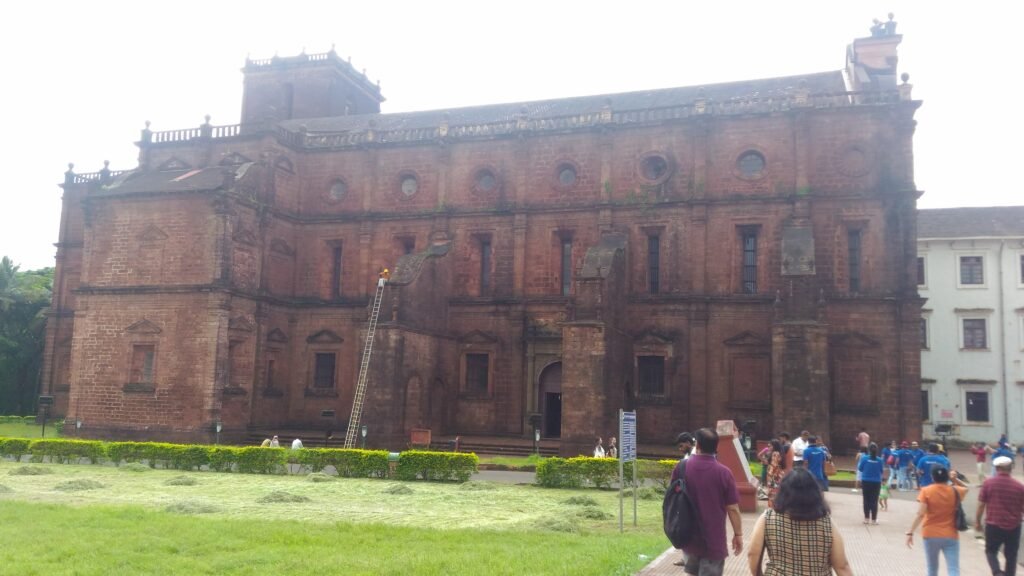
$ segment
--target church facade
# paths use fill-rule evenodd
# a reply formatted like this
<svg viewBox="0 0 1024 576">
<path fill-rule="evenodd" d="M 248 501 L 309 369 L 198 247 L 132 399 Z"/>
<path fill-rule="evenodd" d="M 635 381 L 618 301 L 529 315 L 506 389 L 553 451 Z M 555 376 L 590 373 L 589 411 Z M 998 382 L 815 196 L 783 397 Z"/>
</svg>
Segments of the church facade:
<svg viewBox="0 0 1024 576">
<path fill-rule="evenodd" d="M 640 443 L 669 444 L 676 433 L 728 419 L 747 422 L 760 438 L 782 430 L 810 429 L 843 448 L 863 424 L 878 437 L 913 437 L 920 433 L 920 301 L 916 281 L 916 223 L 912 139 L 918 102 L 896 78 L 897 34 L 883 29 L 848 46 L 844 70 L 724 84 L 410 113 L 382 114 L 380 89 L 332 53 L 246 61 L 241 123 L 141 134 L 138 167 L 120 172 L 66 173 L 53 305 L 48 330 L 42 389 L 85 437 L 188 440 L 244 438 L 253 429 L 342 429 L 350 412 L 378 271 L 392 269 L 374 341 L 364 415 L 372 445 L 402 447 L 413 428 L 431 429 L 434 435 L 469 435 L 559 439 L 562 454 L 586 453 L 597 436 L 614 436 L 618 409 L 636 410 Z"/>
</svg>

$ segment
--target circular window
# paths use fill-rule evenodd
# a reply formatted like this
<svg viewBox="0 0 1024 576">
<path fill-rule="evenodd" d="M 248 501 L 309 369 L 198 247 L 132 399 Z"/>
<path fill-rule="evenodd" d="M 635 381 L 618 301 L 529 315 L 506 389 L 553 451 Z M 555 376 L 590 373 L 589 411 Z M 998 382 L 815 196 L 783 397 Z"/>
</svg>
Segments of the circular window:
<svg viewBox="0 0 1024 576">
<path fill-rule="evenodd" d="M 492 192 L 498 187 L 498 180 L 494 173 L 491 170 L 485 169 L 477 172 L 475 179 L 475 187 L 477 191 L 486 193 L 488 192 Z"/>
<path fill-rule="evenodd" d="M 416 177 L 412 175 L 404 175 L 401 179 L 400 186 L 400 190 L 403 195 L 407 197 L 410 197 L 416 194 L 418 190 L 418 181 Z"/>
<path fill-rule="evenodd" d="M 570 187 L 576 184 L 577 178 L 577 172 L 574 166 L 568 163 L 559 165 L 557 172 L 557 183 L 563 187 Z"/>
<path fill-rule="evenodd" d="M 348 189 L 347 185 L 344 181 L 339 179 L 333 182 L 329 191 L 329 197 L 333 200 L 341 200 L 347 195 Z"/>
<path fill-rule="evenodd" d="M 745 178 L 757 178 L 763 175 L 765 164 L 765 160 L 762 154 L 756 151 L 747 151 L 740 156 L 737 163 L 737 167 L 741 176 Z"/>
<path fill-rule="evenodd" d="M 848 147 L 842 151 L 838 160 L 838 171 L 842 174 L 852 177 L 860 177 L 869 173 L 872 168 L 872 159 L 866 149 L 858 145 L 854 145 Z"/>
<path fill-rule="evenodd" d="M 670 174 L 670 165 L 668 159 L 661 154 L 653 153 L 645 156 L 641 159 L 639 167 L 641 178 L 650 183 L 658 184 L 667 180 Z"/>
</svg>

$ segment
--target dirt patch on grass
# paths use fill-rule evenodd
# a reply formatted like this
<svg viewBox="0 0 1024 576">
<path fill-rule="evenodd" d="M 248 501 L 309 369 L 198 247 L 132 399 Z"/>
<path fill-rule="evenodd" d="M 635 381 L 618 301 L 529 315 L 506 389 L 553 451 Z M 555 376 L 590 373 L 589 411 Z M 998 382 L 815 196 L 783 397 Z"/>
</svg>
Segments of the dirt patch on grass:
<svg viewBox="0 0 1024 576">
<path fill-rule="evenodd" d="M 337 479 L 333 476 L 329 475 L 322 472 L 314 472 L 316 473 L 311 473 L 307 476 L 307 480 L 311 482 L 317 483 L 326 482 L 331 482 Z"/>
<path fill-rule="evenodd" d="M 561 502 L 564 504 L 575 506 L 585 506 L 589 507 L 594 506 L 598 506 L 598 502 L 591 497 L 587 496 L 573 496 Z"/>
<path fill-rule="evenodd" d="M 38 466 L 20 466 L 9 471 L 8 475 L 17 476 L 34 476 L 52 474 L 54 473 L 52 469 Z"/>
<path fill-rule="evenodd" d="M 213 513 L 219 511 L 216 507 L 210 504 L 192 501 L 183 501 L 171 504 L 166 507 L 165 511 L 170 513 L 185 514 L 189 515 Z"/>
<path fill-rule="evenodd" d="M 257 500 L 258 503 L 295 503 L 310 502 L 309 498 L 305 496 L 294 494 L 284 491 L 273 491 Z"/>
<path fill-rule="evenodd" d="M 407 495 L 415 493 L 411 488 L 403 484 L 391 484 L 383 490 L 384 493 L 394 495 Z"/>
<path fill-rule="evenodd" d="M 174 486 L 193 486 L 198 484 L 198 480 L 190 476 L 183 476 L 177 476 L 169 479 L 164 482 L 165 485 Z"/>
<path fill-rule="evenodd" d="M 81 491 L 105 488 L 105 485 L 97 481 L 89 479 L 78 479 L 60 483 L 55 486 L 54 489 L 60 491 Z"/>
</svg>

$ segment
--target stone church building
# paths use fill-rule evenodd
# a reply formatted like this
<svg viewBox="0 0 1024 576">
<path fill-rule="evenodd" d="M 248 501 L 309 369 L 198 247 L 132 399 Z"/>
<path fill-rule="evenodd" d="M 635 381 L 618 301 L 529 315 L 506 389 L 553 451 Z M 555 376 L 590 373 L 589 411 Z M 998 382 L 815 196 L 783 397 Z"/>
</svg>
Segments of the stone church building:
<svg viewBox="0 0 1024 576">
<path fill-rule="evenodd" d="M 616 435 L 618 409 L 636 410 L 640 444 L 670 444 L 675 434 L 729 418 L 750 424 L 759 436 L 809 428 L 844 449 L 863 424 L 880 439 L 920 434 L 920 308 L 915 272 L 916 226 L 912 144 L 918 102 L 896 71 L 898 37 L 892 25 L 851 43 L 842 70 L 731 83 L 407 113 L 382 114 L 380 88 L 332 52 L 246 61 L 240 124 L 141 133 L 137 168 L 65 174 L 62 217 L 42 387 L 83 437 L 211 440 L 219 423 L 222 439 L 244 439 L 254 430 L 342 430 L 350 412 L 378 271 L 391 268 L 373 349 L 364 414 L 372 446 L 401 447 L 415 427 L 449 435 L 532 439 L 535 426 L 565 454 L 588 453 L 596 437 Z"/>
</svg>

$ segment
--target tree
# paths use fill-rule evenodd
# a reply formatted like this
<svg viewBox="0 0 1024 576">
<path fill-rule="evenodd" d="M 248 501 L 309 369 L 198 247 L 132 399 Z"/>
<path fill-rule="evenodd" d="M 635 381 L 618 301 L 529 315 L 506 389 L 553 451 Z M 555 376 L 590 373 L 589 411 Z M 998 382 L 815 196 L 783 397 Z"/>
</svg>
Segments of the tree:
<svg viewBox="0 0 1024 576">
<path fill-rule="evenodd" d="M 0 261 L 0 414 L 27 414 L 34 413 L 44 345 L 46 310 L 50 303 L 52 291 L 53 269 L 49 268 L 33 271 L 21 272 L 11 259 L 5 256 Z"/>
</svg>

